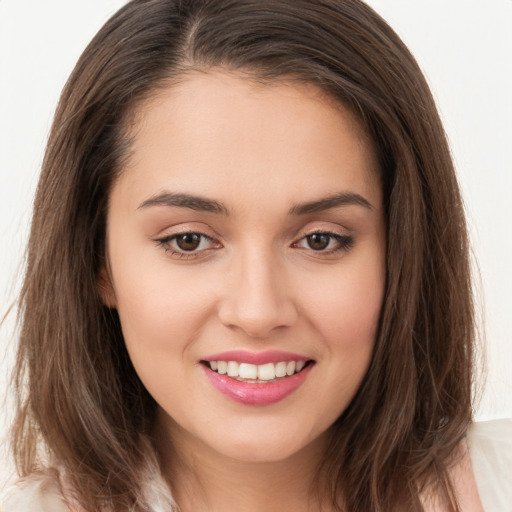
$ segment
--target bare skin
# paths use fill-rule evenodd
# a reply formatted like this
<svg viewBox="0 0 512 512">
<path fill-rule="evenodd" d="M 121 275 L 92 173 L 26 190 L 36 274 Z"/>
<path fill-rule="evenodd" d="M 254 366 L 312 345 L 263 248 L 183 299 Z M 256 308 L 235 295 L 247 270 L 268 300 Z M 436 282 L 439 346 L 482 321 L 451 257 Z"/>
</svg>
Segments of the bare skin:
<svg viewBox="0 0 512 512">
<path fill-rule="evenodd" d="M 127 349 L 141 380 L 159 405 L 156 434 L 164 457 L 166 474 L 182 512 L 283 512 L 332 512 L 327 497 L 312 499 L 310 490 L 315 472 L 326 448 L 325 440 L 330 428 L 356 394 L 371 359 L 385 287 L 386 231 L 381 189 L 373 147 L 355 117 L 346 109 L 332 107 L 315 87 L 253 84 L 240 76 L 218 73 L 192 75 L 179 85 L 162 91 L 141 108 L 133 130 L 134 138 L 131 159 L 111 192 L 107 230 L 109 277 L 102 288 L 104 302 L 119 312 Z M 235 350 L 257 353 L 282 350 L 296 354 L 312 362 L 306 380 L 290 394 L 274 403 L 252 405 L 225 396 L 204 376 L 213 370 L 204 364 L 210 355 Z M 469 466 L 464 463 L 453 469 L 461 499 L 477 502 Z M 463 508 L 464 512 L 477 512 L 479 508 Z"/>
<path fill-rule="evenodd" d="M 212 453 L 205 447 L 200 460 L 192 460 L 183 453 L 181 470 L 173 473 L 171 480 L 176 491 L 175 496 L 183 512 L 220 512 L 228 510 L 236 510 L 240 512 L 280 512 L 284 510 L 293 510 L 297 512 L 337 512 L 327 500 L 322 504 L 312 498 L 308 491 L 313 477 L 309 466 L 302 466 L 295 457 L 277 464 L 245 464 L 232 460 L 219 460 L 218 454 Z M 469 454 L 465 445 L 461 447 L 460 458 L 450 471 L 456 495 L 461 512 L 485 512 L 479 496 Z M 435 493 L 427 494 L 423 498 L 425 512 L 448 512 L 448 508 Z M 304 451 L 311 460 L 320 460 L 321 455 L 320 446 L 312 447 Z"/>
<path fill-rule="evenodd" d="M 240 512 L 280 512 L 284 510 L 293 510 L 299 512 L 328 512 L 333 509 L 327 503 L 322 507 L 315 498 L 311 498 L 310 487 L 314 477 L 314 464 L 320 461 L 325 449 L 325 443 L 323 437 L 285 460 L 274 462 L 246 462 L 223 456 L 205 445 L 197 446 L 197 439 L 188 436 L 185 442 L 176 450 L 170 453 L 167 432 L 160 431 L 162 438 L 161 448 L 169 460 L 180 461 L 179 465 L 172 468 L 165 468 L 173 489 L 173 494 L 183 512 L 220 512 L 228 510 L 236 510 Z M 305 465 L 304 460 L 310 461 Z"/>
<path fill-rule="evenodd" d="M 458 456 L 457 454 L 454 464 L 449 471 L 450 477 L 454 486 L 454 489 L 461 512 L 484 512 L 484 510 L 479 496 L 469 453 L 465 442 L 463 442 L 460 447 Z M 447 506 L 441 503 L 435 493 L 425 496 L 424 501 L 426 512 L 444 512 L 448 510 Z"/>
</svg>

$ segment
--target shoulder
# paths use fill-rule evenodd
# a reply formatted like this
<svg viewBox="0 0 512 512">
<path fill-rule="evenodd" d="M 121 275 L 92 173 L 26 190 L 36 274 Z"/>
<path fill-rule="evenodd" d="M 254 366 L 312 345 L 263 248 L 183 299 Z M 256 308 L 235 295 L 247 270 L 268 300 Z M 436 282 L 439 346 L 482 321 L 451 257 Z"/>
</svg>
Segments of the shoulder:
<svg viewBox="0 0 512 512">
<path fill-rule="evenodd" d="M 8 491 L 0 509 L 1 512 L 72 512 L 65 503 L 60 485 L 59 475 L 57 471 L 53 469 L 48 469 L 33 474 L 21 479 L 12 486 Z"/>
<path fill-rule="evenodd" d="M 467 444 L 464 440 L 459 445 L 448 468 L 448 473 L 453 489 L 454 494 L 461 512 L 484 512 L 475 480 L 472 464 L 468 450 Z M 451 508 L 445 499 L 440 489 L 436 486 L 430 485 L 425 489 L 421 495 L 421 499 L 425 512 L 448 512 Z"/>
<path fill-rule="evenodd" d="M 74 497 L 75 493 L 65 471 L 60 471 L 55 468 L 48 468 L 31 474 L 18 480 L 5 492 L 5 496 L 0 504 L 0 512 L 86 512 Z M 142 486 L 144 490 L 144 497 L 150 511 L 155 512 L 176 512 L 180 511 L 171 495 L 169 487 L 160 472 L 157 465 L 148 463 L 146 467 L 140 468 Z M 104 507 L 103 511 L 108 512 L 110 508 Z"/>
<path fill-rule="evenodd" d="M 512 418 L 473 423 L 468 431 L 466 442 L 462 443 L 454 462 L 449 471 L 461 512 L 512 512 Z M 425 507 L 428 512 L 440 512 L 446 510 L 436 500 L 435 496 L 426 494 Z"/>
<path fill-rule="evenodd" d="M 477 486 L 485 510 L 496 512 L 509 512 L 512 508 L 512 418 L 508 418 L 473 423 L 468 433 L 468 444 Z"/>
</svg>

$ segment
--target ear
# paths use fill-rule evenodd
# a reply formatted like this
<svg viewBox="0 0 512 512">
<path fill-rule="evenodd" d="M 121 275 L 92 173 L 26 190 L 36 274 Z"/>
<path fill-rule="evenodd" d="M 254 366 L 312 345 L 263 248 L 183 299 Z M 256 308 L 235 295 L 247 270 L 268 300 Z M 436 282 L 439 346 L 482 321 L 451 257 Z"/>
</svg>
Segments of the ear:
<svg viewBox="0 0 512 512">
<path fill-rule="evenodd" d="M 115 293 L 111 277 L 106 265 L 102 265 L 97 277 L 97 290 L 100 298 L 104 305 L 109 308 L 115 309 L 117 306 L 117 302 Z"/>
</svg>

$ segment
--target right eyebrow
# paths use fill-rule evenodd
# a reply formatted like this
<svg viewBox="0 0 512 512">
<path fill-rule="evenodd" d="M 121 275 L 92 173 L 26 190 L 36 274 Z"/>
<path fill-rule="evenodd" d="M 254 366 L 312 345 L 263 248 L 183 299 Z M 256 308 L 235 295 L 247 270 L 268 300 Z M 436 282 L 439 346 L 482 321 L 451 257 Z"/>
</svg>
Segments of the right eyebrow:
<svg viewBox="0 0 512 512">
<path fill-rule="evenodd" d="M 229 215 L 229 212 L 225 205 L 216 201 L 211 199 L 193 195 L 181 193 L 174 193 L 169 191 L 165 191 L 147 199 L 140 204 L 138 209 L 146 208 L 154 206 L 163 206 L 187 208 L 194 210 L 220 214 Z"/>
<path fill-rule="evenodd" d="M 293 215 L 303 215 L 327 210 L 341 206 L 352 205 L 357 205 L 369 210 L 373 210 L 373 207 L 369 201 L 359 194 L 351 192 L 342 192 L 317 200 L 293 206 L 289 213 Z"/>
</svg>

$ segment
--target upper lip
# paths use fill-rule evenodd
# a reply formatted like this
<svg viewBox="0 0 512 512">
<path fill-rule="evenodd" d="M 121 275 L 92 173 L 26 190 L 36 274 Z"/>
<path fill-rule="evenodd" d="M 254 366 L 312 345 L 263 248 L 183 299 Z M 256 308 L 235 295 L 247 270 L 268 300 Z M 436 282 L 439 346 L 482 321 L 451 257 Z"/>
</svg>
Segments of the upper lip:
<svg viewBox="0 0 512 512">
<path fill-rule="evenodd" d="M 242 350 L 233 350 L 207 356 L 201 360 L 206 361 L 235 361 L 241 363 L 246 363 L 258 365 L 269 363 L 273 363 L 295 361 L 308 361 L 312 359 L 302 355 L 289 352 L 272 350 L 261 352 L 253 352 Z"/>
</svg>

